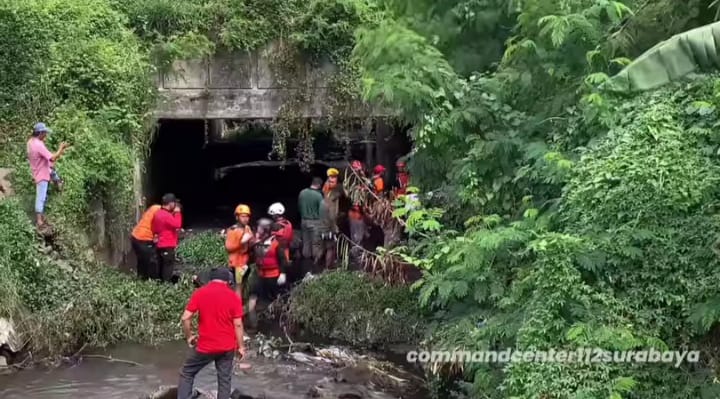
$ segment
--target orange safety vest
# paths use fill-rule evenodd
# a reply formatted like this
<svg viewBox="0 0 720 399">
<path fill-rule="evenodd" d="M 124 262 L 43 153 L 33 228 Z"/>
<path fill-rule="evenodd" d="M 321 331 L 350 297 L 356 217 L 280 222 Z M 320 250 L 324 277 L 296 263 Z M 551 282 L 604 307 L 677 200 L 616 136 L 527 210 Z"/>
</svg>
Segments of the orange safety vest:
<svg viewBox="0 0 720 399">
<path fill-rule="evenodd" d="M 229 255 L 229 264 L 231 268 L 244 266 L 248 264 L 250 255 L 249 252 L 249 243 L 243 244 L 242 241 L 243 236 L 247 233 L 252 235 L 252 231 L 248 225 L 243 228 L 235 225 L 228 231 L 225 243 L 226 249 Z"/>
<path fill-rule="evenodd" d="M 159 205 L 152 205 L 145 211 L 140 220 L 133 230 L 131 234 L 134 238 L 140 241 L 153 241 L 154 237 L 151 226 L 152 225 L 152 221 L 156 213 L 162 207 Z"/>
<path fill-rule="evenodd" d="M 406 194 L 406 192 L 409 182 L 409 173 L 405 172 L 398 172 L 397 177 L 398 184 L 398 188 L 394 191 L 396 191 L 396 195 L 401 195 Z"/>
<path fill-rule="evenodd" d="M 373 185 L 376 193 L 382 193 L 384 190 L 384 181 L 382 177 L 380 176 L 375 176 L 373 179 Z"/>
<path fill-rule="evenodd" d="M 363 218 L 363 213 L 361 209 L 361 208 L 353 206 L 349 211 L 348 214 L 349 219 L 354 220 L 362 220 Z"/>
<path fill-rule="evenodd" d="M 258 275 L 262 278 L 277 278 L 281 274 L 280 269 L 280 264 L 278 260 L 278 255 L 279 243 L 277 239 L 273 239 L 268 250 L 262 260 L 259 264 L 258 271 Z M 286 259 L 289 259 L 289 251 L 286 247 L 285 252 Z"/>
</svg>

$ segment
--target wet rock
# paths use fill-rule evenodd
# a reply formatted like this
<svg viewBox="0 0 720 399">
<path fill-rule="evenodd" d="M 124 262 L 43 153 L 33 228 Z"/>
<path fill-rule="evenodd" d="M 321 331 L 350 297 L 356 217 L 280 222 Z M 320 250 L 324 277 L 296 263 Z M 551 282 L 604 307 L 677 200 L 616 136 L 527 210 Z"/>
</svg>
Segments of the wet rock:
<svg viewBox="0 0 720 399">
<path fill-rule="evenodd" d="M 364 387 L 341 387 L 334 385 L 326 386 L 322 384 L 319 384 L 310 388 L 306 395 L 307 398 L 328 399 L 366 399 L 372 397 Z"/>
<path fill-rule="evenodd" d="M 194 389 L 194 391 L 192 397 L 194 399 L 217 399 L 217 391 L 213 391 L 207 392 L 203 390 L 198 389 Z"/>
<path fill-rule="evenodd" d="M 140 399 L 173 399 L 177 398 L 177 386 L 161 386 L 154 392 L 148 395 L 142 396 L 141 395 Z"/>
<path fill-rule="evenodd" d="M 344 367 L 337 371 L 335 377 L 335 381 L 344 383 L 364 385 L 368 383 L 372 380 L 374 373 L 367 364 L 361 364 L 357 366 L 350 366 Z"/>
<path fill-rule="evenodd" d="M 139 399 L 176 399 L 178 394 L 176 386 L 161 386 L 152 394 L 143 396 Z M 197 388 L 193 390 L 192 399 L 217 399 L 217 391 L 205 391 Z M 231 399 L 261 399 L 242 393 L 239 389 L 234 389 L 231 394 Z"/>
<path fill-rule="evenodd" d="M 236 389 L 231 393 L 231 399 L 257 399 L 253 397 L 254 396 L 247 395 L 241 392 L 240 390 Z M 256 398 L 259 399 L 261 398 Z"/>
<path fill-rule="evenodd" d="M 333 364 L 330 360 L 323 358 L 315 356 L 308 355 L 304 353 L 298 352 L 294 352 L 289 354 L 289 358 L 297 362 L 309 365 L 315 365 L 324 363 L 327 364 Z"/>
<path fill-rule="evenodd" d="M 8 365 L 8 362 L 6 358 L 4 356 L 0 356 L 0 368 L 9 366 Z"/>
</svg>

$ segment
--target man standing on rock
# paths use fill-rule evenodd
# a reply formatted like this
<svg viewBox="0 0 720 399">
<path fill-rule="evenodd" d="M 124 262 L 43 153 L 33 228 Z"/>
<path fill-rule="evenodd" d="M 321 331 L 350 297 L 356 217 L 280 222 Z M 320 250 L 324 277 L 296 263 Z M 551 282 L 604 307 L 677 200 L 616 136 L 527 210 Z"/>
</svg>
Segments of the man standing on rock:
<svg viewBox="0 0 720 399">
<path fill-rule="evenodd" d="M 217 373 L 218 388 L 217 399 L 230 399 L 233 363 L 236 351 L 240 360 L 245 356 L 243 324 L 242 325 L 243 309 L 242 299 L 229 287 L 232 277 L 228 268 L 216 268 L 210 272 L 210 282 L 195 291 L 192 295 L 181 318 L 182 326 L 187 343 L 192 349 L 181 370 L 178 388 L 178 399 L 192 399 L 194 378 L 209 362 L 214 362 Z M 199 316 L 197 336 L 192 333 L 191 319 L 197 312 Z"/>
<path fill-rule="evenodd" d="M 33 177 L 36 187 L 35 210 L 38 229 L 42 227 L 47 223 L 44 216 L 44 209 L 47 198 L 48 185 L 51 180 L 52 166 L 63 154 L 68 146 L 68 143 L 62 142 L 59 148 L 55 153 L 51 153 L 46 147 L 45 142 L 47 135 L 51 132 L 44 123 L 37 123 L 34 127 L 32 136 L 27 144 L 27 155 Z"/>
<path fill-rule="evenodd" d="M 175 259 L 175 249 L 177 248 L 179 240 L 179 231 L 182 226 L 181 208 L 174 194 L 169 193 L 162 196 L 162 207 L 157 211 L 152 219 L 151 225 L 152 231 L 156 238 L 156 246 L 158 254 L 158 269 L 157 273 L 162 281 L 170 282 L 173 276 Z"/>
</svg>

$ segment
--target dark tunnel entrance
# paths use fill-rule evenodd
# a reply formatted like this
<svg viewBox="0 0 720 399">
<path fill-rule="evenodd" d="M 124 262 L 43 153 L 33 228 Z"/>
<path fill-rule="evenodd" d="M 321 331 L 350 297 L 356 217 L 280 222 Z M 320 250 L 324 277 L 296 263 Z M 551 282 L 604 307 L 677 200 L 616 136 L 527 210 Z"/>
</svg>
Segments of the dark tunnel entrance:
<svg viewBox="0 0 720 399">
<path fill-rule="evenodd" d="M 158 202 L 164 193 L 171 192 L 177 195 L 183 205 L 184 227 L 193 229 L 224 228 L 234 223 L 233 210 L 240 203 L 246 203 L 252 208 L 253 220 L 266 216 L 267 207 L 274 202 L 282 202 L 286 209 L 286 216 L 297 226 L 301 225 L 297 209 L 297 197 L 299 192 L 309 185 L 313 176 L 324 177 L 329 164 L 343 162 L 346 158 L 347 149 L 345 145 L 337 142 L 328 135 L 315 136 L 314 145 L 315 157 L 318 161 L 309 173 L 303 173 L 298 164 L 289 164 L 282 168 L 276 164 L 267 165 L 269 154 L 272 148 L 272 134 L 266 130 L 253 132 L 234 140 L 212 140 L 213 135 L 208 133 L 208 123 L 203 120 L 161 120 L 158 132 L 151 147 L 145 190 L 148 204 Z M 350 145 L 349 151 L 352 158 L 366 159 L 366 144 L 357 142 Z M 288 143 L 288 157 L 295 157 L 294 143 Z M 239 167 L 233 165 L 246 164 Z"/>
</svg>

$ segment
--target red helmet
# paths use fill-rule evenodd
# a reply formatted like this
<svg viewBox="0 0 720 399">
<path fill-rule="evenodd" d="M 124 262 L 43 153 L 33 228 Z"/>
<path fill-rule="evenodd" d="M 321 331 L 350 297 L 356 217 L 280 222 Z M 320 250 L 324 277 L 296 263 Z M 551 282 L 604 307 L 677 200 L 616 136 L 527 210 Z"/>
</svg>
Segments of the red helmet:
<svg viewBox="0 0 720 399">
<path fill-rule="evenodd" d="M 396 167 L 400 168 L 404 168 L 406 165 L 406 163 L 404 161 L 400 160 L 399 159 L 396 163 Z"/>
<path fill-rule="evenodd" d="M 357 160 L 353 160 L 351 164 L 351 168 L 355 170 L 362 170 L 363 168 L 363 166 L 361 162 Z"/>
<path fill-rule="evenodd" d="M 386 170 L 384 166 L 379 164 L 375 166 L 373 170 L 373 173 L 378 174 L 382 173 Z"/>
</svg>

